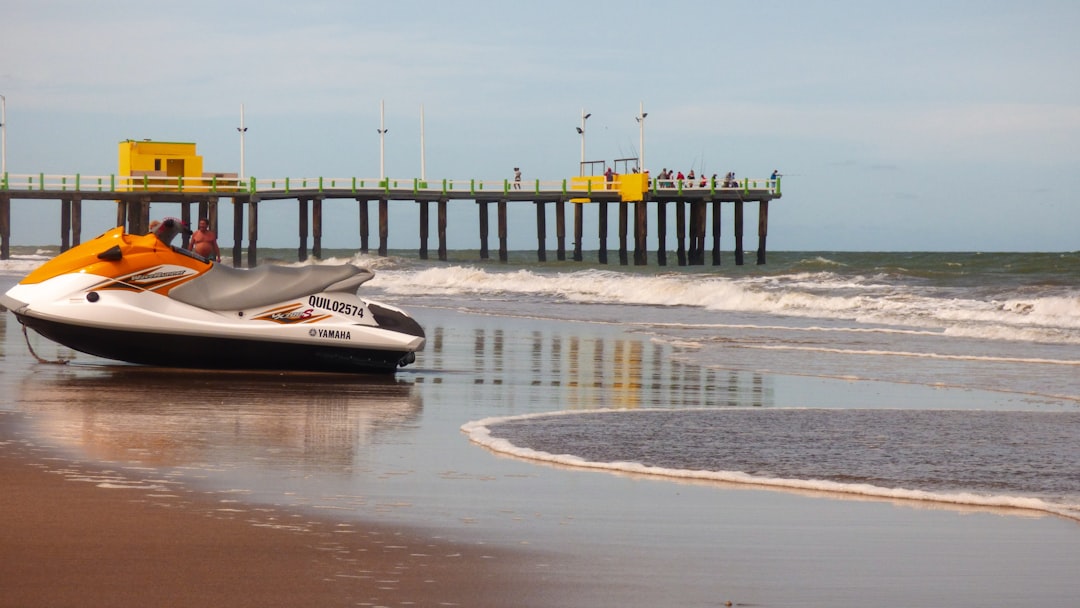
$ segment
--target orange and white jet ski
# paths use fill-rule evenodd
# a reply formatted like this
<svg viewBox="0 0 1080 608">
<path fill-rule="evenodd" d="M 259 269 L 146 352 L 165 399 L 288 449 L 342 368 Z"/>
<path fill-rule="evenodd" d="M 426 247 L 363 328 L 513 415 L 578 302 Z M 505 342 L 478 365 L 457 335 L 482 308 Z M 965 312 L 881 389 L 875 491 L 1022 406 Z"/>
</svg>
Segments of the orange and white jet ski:
<svg viewBox="0 0 1080 608">
<path fill-rule="evenodd" d="M 139 364 L 195 368 L 256 369 L 352 372 L 391 372 L 412 362 L 426 341 L 424 331 L 414 319 L 398 308 L 357 297 L 357 288 L 375 274 L 355 265 L 289 267 L 269 265 L 244 270 L 216 264 L 191 251 L 169 245 L 173 237 L 187 228 L 176 218 L 166 218 L 151 235 L 132 235 L 118 228 L 60 254 L 26 276 L 19 284 L 0 296 L 0 304 L 14 312 L 20 322 L 45 337 L 73 349 L 105 358 Z"/>
</svg>

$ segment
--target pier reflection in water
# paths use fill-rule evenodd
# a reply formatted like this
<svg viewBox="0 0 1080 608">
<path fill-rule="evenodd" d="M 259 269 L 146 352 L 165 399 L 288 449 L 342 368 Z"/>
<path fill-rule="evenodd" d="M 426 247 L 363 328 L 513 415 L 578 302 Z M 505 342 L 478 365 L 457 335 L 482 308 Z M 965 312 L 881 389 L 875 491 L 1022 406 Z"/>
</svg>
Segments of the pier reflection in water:
<svg viewBox="0 0 1080 608">
<path fill-rule="evenodd" d="M 516 525 L 507 505 L 507 498 L 484 498 L 492 478 L 511 485 L 539 483 L 534 465 L 497 458 L 471 444 L 458 430 L 466 422 L 487 417 L 569 409 L 624 408 L 771 407 L 774 403 L 773 377 L 753 373 L 700 368 L 674 360 L 671 346 L 613 326 L 444 314 L 427 324 L 428 343 L 415 364 L 399 372 L 397 377 L 166 369 L 117 364 L 64 349 L 32 334 L 31 343 L 45 359 L 69 358 L 70 365 L 44 365 L 31 358 L 14 318 L 6 314 L 0 380 L 6 390 L 2 407 L 28 413 L 35 440 L 140 478 L 244 495 L 259 504 L 312 506 L 358 514 L 378 512 L 412 523 L 466 525 L 482 514 L 505 525 Z M 543 483 L 559 483 L 545 475 Z"/>
<path fill-rule="evenodd" d="M 430 329 L 428 348 L 421 354 L 420 365 L 429 369 L 460 369 L 463 359 L 454 344 L 472 344 L 471 369 L 467 370 L 474 388 L 470 397 L 494 403 L 513 404 L 553 403 L 547 409 L 744 407 L 772 406 L 774 400 L 771 379 L 754 372 L 721 370 L 686 364 L 672 358 L 669 346 L 643 336 L 612 331 L 597 333 L 592 329 L 585 335 L 576 334 L 574 324 L 544 324 L 542 329 L 441 326 Z M 444 383 L 448 379 L 435 377 L 434 381 Z"/>
</svg>

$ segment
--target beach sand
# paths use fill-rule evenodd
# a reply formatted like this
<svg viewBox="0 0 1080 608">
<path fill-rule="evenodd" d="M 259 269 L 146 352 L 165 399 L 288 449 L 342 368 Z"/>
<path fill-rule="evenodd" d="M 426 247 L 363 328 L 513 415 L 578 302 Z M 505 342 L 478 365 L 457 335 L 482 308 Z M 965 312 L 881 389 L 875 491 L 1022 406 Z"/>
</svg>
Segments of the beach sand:
<svg viewBox="0 0 1080 608">
<path fill-rule="evenodd" d="M 235 510 L 190 492 L 154 491 L 145 484 L 120 482 L 111 471 L 67 460 L 32 446 L 18 430 L 17 414 L 0 411 L 0 589 L 0 606 L 161 606 L 345 606 L 368 605 L 467 606 L 529 605 L 530 581 L 514 574 L 514 554 L 508 549 L 439 541 L 428 532 L 370 522 L 351 524 L 271 511 Z"/>
<path fill-rule="evenodd" d="M 714 392 L 717 379 L 692 368 L 669 369 L 647 339 L 592 325 L 510 321 L 423 309 L 430 344 L 413 368 L 390 380 L 368 382 L 338 376 L 185 372 L 112 365 L 80 356 L 69 366 L 38 364 L 29 354 L 12 315 L 0 322 L 2 343 L 0 427 L 0 605 L 219 606 L 727 606 L 1071 606 L 1080 595 L 1080 524 L 1039 514 L 609 474 L 550 466 L 499 456 L 471 444 L 459 431 L 460 424 L 490 416 L 601 406 L 689 406 Z M 839 381 L 734 374 L 721 377 L 730 403 L 782 408 L 818 399 L 842 405 L 933 398 L 943 405 L 970 406 L 973 391 L 925 391 L 916 387 L 859 386 Z M 647 385 L 583 382 L 585 376 L 618 374 L 628 359 L 646 366 Z M 38 341 L 34 345 L 45 358 L 74 355 Z"/>
</svg>

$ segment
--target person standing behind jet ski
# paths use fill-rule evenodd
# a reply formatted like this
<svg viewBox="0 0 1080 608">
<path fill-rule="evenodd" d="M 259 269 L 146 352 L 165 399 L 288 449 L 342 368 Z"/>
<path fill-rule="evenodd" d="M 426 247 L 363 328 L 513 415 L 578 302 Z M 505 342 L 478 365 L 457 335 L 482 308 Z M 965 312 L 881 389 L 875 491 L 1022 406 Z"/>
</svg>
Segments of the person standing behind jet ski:
<svg viewBox="0 0 1080 608">
<path fill-rule="evenodd" d="M 192 233 L 185 223 L 178 218 L 167 217 L 160 221 L 152 221 L 149 226 L 151 233 L 157 236 L 157 238 L 167 245 L 171 245 L 172 241 L 176 235 L 181 234 L 191 235 Z"/>
<path fill-rule="evenodd" d="M 209 223 L 207 219 L 201 218 L 198 223 L 198 228 L 193 234 L 190 241 L 193 251 L 198 254 L 208 259 L 212 259 L 217 262 L 221 261 L 220 251 L 217 241 L 216 233 L 209 229 Z"/>
</svg>

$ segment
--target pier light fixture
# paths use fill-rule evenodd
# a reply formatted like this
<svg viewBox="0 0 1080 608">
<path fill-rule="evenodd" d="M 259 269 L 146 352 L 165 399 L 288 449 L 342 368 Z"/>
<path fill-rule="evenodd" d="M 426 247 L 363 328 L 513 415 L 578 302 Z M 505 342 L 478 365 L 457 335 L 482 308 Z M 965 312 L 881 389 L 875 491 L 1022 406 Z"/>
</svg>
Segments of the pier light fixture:
<svg viewBox="0 0 1080 608">
<path fill-rule="evenodd" d="M 385 134 L 389 131 L 385 127 L 385 110 L 384 101 L 380 101 L 380 126 L 378 130 L 380 138 L 380 180 L 385 180 Z"/>
<path fill-rule="evenodd" d="M 420 149 L 421 153 L 420 164 L 420 177 L 421 181 L 426 181 L 426 162 L 425 139 L 425 131 L 424 108 L 423 104 L 420 104 Z"/>
<path fill-rule="evenodd" d="M 581 137 L 581 151 L 580 172 L 584 174 L 585 152 L 585 124 L 587 119 L 591 117 L 591 113 L 586 113 L 583 107 L 581 114 L 581 126 L 576 128 Z"/>
<path fill-rule="evenodd" d="M 648 115 L 648 113 L 643 111 L 643 102 L 639 102 L 639 113 L 635 120 L 639 123 L 639 147 L 638 168 L 641 173 L 645 173 L 645 168 L 644 164 L 645 160 L 644 145 L 644 131 L 645 119 Z"/>
<path fill-rule="evenodd" d="M 6 97 L 0 94 L 0 175 L 7 174 L 6 159 L 6 130 L 7 126 L 6 115 Z"/>
<path fill-rule="evenodd" d="M 237 129 L 240 135 L 240 162 L 239 181 L 242 183 L 245 179 L 245 134 L 247 130 L 244 124 L 244 106 L 241 102 L 240 109 L 240 125 Z"/>
</svg>

